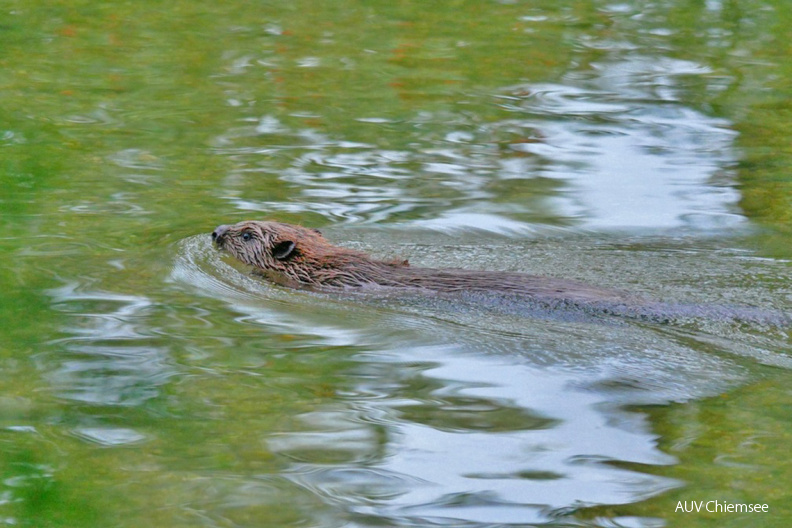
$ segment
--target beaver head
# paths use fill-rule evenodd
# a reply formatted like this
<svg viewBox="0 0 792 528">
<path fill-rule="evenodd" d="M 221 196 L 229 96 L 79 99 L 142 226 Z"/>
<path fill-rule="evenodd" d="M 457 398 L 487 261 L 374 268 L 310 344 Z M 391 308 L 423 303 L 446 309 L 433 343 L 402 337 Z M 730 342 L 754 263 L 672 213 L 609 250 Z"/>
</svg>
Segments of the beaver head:
<svg viewBox="0 0 792 528">
<path fill-rule="evenodd" d="M 233 225 L 220 225 L 213 231 L 212 238 L 219 249 L 225 250 L 242 262 L 252 266 L 274 280 L 293 285 L 343 287 L 377 283 L 375 268 L 395 266 L 397 264 L 374 260 L 364 253 L 334 245 L 327 241 L 318 230 L 284 223 L 269 221 L 243 221 Z M 408 265 L 404 260 L 399 266 Z"/>
</svg>

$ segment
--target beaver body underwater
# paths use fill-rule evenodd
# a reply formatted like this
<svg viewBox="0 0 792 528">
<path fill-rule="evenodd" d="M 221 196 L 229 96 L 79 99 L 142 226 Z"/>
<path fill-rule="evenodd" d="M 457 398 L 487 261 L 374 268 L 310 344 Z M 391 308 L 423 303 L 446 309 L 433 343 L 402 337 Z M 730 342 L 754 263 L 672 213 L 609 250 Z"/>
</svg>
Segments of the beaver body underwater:
<svg viewBox="0 0 792 528">
<path fill-rule="evenodd" d="M 323 291 L 356 290 L 379 288 L 393 288 L 449 294 L 460 293 L 489 295 L 496 294 L 520 298 L 534 306 L 548 309 L 563 308 L 577 309 L 589 314 L 616 315 L 659 322 L 688 317 L 712 317 L 776 323 L 790 320 L 786 317 L 759 309 L 736 307 L 707 307 L 651 301 L 620 291 L 596 287 L 577 281 L 520 273 L 414 267 L 401 260 L 377 260 L 363 252 L 334 245 L 327 241 L 318 230 L 272 221 L 244 221 L 233 225 L 220 225 L 212 232 L 212 239 L 218 248 L 227 252 L 277 283 L 293 287 Z"/>
</svg>

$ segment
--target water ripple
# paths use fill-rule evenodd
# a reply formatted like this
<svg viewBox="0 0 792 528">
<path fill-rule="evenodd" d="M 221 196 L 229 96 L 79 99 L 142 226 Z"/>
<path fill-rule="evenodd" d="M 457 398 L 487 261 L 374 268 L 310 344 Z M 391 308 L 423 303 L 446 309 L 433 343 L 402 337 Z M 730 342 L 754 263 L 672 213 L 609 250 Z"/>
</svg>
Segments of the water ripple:
<svg viewBox="0 0 792 528">
<path fill-rule="evenodd" d="M 55 393 L 61 398 L 102 405 L 136 406 L 159 395 L 159 389 L 174 374 L 169 362 L 169 350 L 158 337 L 152 336 L 143 317 L 152 307 L 151 301 L 145 297 L 100 291 L 85 291 L 75 282 L 49 291 L 56 309 L 71 314 L 72 325 L 62 330 L 67 336 L 49 343 L 67 352 L 56 361 L 50 357 L 49 364 L 56 366 L 49 372 L 48 377 Z"/>
<path fill-rule="evenodd" d="M 691 61 L 645 56 L 633 50 L 567 73 L 561 82 L 511 85 L 492 95 L 501 110 L 497 118 L 478 123 L 465 114 L 422 111 L 404 122 L 372 117 L 360 118 L 373 126 L 394 127 L 408 135 L 409 148 L 388 148 L 322 132 L 270 115 L 248 118 L 251 124 L 232 129 L 215 140 L 216 151 L 233 159 L 236 167 L 226 181 L 224 198 L 239 210 L 273 213 L 312 213 L 352 223 L 399 222 L 443 230 L 465 228 L 477 222 L 460 220 L 471 213 L 487 218 L 486 229 L 501 233 L 529 232 L 539 224 L 602 230 L 622 229 L 661 230 L 684 228 L 698 232 L 739 226 L 745 223 L 738 206 L 740 198 L 732 172 L 737 160 L 731 123 L 684 104 L 684 78 L 697 77 L 721 86 L 724 81 L 708 67 Z M 276 184 L 261 187 L 262 177 Z"/>
</svg>

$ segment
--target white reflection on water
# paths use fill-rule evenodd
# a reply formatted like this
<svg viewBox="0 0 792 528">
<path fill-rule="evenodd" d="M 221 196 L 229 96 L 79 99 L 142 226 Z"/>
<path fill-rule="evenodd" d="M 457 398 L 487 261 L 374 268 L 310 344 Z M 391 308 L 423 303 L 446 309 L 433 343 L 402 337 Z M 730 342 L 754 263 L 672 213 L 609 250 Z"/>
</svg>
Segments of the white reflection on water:
<svg viewBox="0 0 792 528">
<path fill-rule="evenodd" d="M 295 482 L 358 515 L 412 522 L 428 521 L 442 523 L 455 519 L 483 525 L 546 522 L 552 515 L 584 505 L 633 503 L 682 484 L 673 480 L 617 467 L 614 462 L 654 466 L 674 463 L 674 459 L 657 449 L 656 438 L 637 415 L 615 411 L 605 395 L 573 388 L 585 374 L 534 368 L 505 359 L 470 355 L 452 347 L 416 348 L 385 353 L 393 362 L 391 369 L 401 369 L 404 383 L 413 375 L 437 387 L 423 398 L 393 390 L 393 375 L 383 374 L 383 385 L 369 380 L 364 390 L 379 397 L 369 402 L 350 397 L 346 414 L 335 408 L 305 416 L 309 426 L 326 432 L 275 436 L 270 442 L 272 450 L 299 461 L 286 476 Z M 312 454 L 329 449 L 344 449 L 344 438 L 358 438 L 348 449 L 364 453 L 372 435 L 364 433 L 373 423 L 384 426 L 387 443 L 381 458 L 336 465 L 310 463 Z M 505 424 L 487 421 L 487 409 L 512 409 L 515 418 Z M 406 406 L 425 410 L 431 419 L 417 420 L 398 411 Z M 471 427 L 463 417 L 481 414 L 481 422 Z M 420 363 L 435 365 L 418 373 L 408 366 Z M 546 418 L 542 421 L 526 419 L 526 415 Z M 452 402 L 464 402 L 462 413 Z"/>
<path fill-rule="evenodd" d="M 132 429 L 127 428 L 109 427 L 82 427 L 75 430 L 75 435 L 86 440 L 105 446 L 119 446 L 139 443 L 146 439 L 144 435 Z"/>
<path fill-rule="evenodd" d="M 684 78 L 710 78 L 710 69 L 689 61 L 644 56 L 635 52 L 567 73 L 558 84 L 522 84 L 505 88 L 493 97 L 501 109 L 498 117 L 487 122 L 464 114 L 422 112 L 401 125 L 362 118 L 371 127 L 402 127 L 410 149 L 379 148 L 374 144 L 333 137 L 309 128 L 293 128 L 270 114 L 248 118 L 251 124 L 233 129 L 215 140 L 216 152 L 233 158 L 236 168 L 223 186 L 225 196 L 238 210 L 257 211 L 269 216 L 283 212 L 303 214 L 313 212 L 335 220 L 359 223 L 400 222 L 439 230 L 478 229 L 507 234 L 530 231 L 535 224 L 572 225 L 589 229 L 669 230 L 683 227 L 697 232 L 743 225 L 732 170 L 737 160 L 733 145 L 736 134 L 727 122 L 684 104 Z M 266 183 L 275 178 L 278 191 Z"/>
<path fill-rule="evenodd" d="M 504 104 L 513 112 L 532 116 L 527 120 L 517 120 L 515 125 L 538 129 L 544 140 L 513 145 L 513 149 L 541 157 L 545 162 L 538 175 L 566 180 L 572 188 L 553 200 L 564 216 L 581 218 L 584 226 L 596 228 L 630 228 L 719 227 L 737 225 L 743 220 L 738 211 L 739 194 L 728 171 L 737 162 L 732 144 L 736 135 L 726 120 L 708 116 L 681 103 L 676 79 L 680 76 L 709 74 L 708 69 L 687 61 L 635 55 L 622 61 L 593 64 L 590 72 L 569 74 L 570 85 L 526 85 L 509 89 L 518 102 Z"/>
<path fill-rule="evenodd" d="M 54 308 L 71 315 L 71 325 L 63 330 L 65 337 L 50 343 L 66 353 L 47 359 L 56 367 L 49 372 L 48 377 L 54 392 L 61 398 L 99 405 L 136 406 L 160 394 L 160 389 L 175 372 L 169 362 L 169 350 L 154 337 L 144 317 L 152 307 L 152 303 L 147 297 L 121 294 L 104 291 L 87 291 L 77 283 L 71 283 L 48 292 L 52 299 Z"/>
</svg>

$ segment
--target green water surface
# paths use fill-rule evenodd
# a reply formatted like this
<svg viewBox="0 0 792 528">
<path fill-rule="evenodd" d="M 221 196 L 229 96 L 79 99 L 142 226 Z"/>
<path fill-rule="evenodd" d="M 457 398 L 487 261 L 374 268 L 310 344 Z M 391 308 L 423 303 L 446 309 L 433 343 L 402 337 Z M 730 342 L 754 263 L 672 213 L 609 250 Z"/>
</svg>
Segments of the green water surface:
<svg viewBox="0 0 792 528">
<path fill-rule="evenodd" d="M 792 520 L 789 330 L 697 327 L 678 331 L 540 322 L 408 301 L 361 303 L 250 285 L 218 256 L 196 263 L 214 226 L 247 218 L 270 218 L 328 229 L 333 239 L 388 257 L 405 254 L 415 264 L 555 273 L 674 299 L 753 305 L 776 311 L 792 310 L 792 60 L 792 4 L 784 0 L 542 1 L 123 2 L 8 0 L 0 8 L 0 524 L 31 527 L 178 526 L 789 526 Z M 768 514 L 678 513 L 678 501 L 768 503 Z"/>
</svg>

